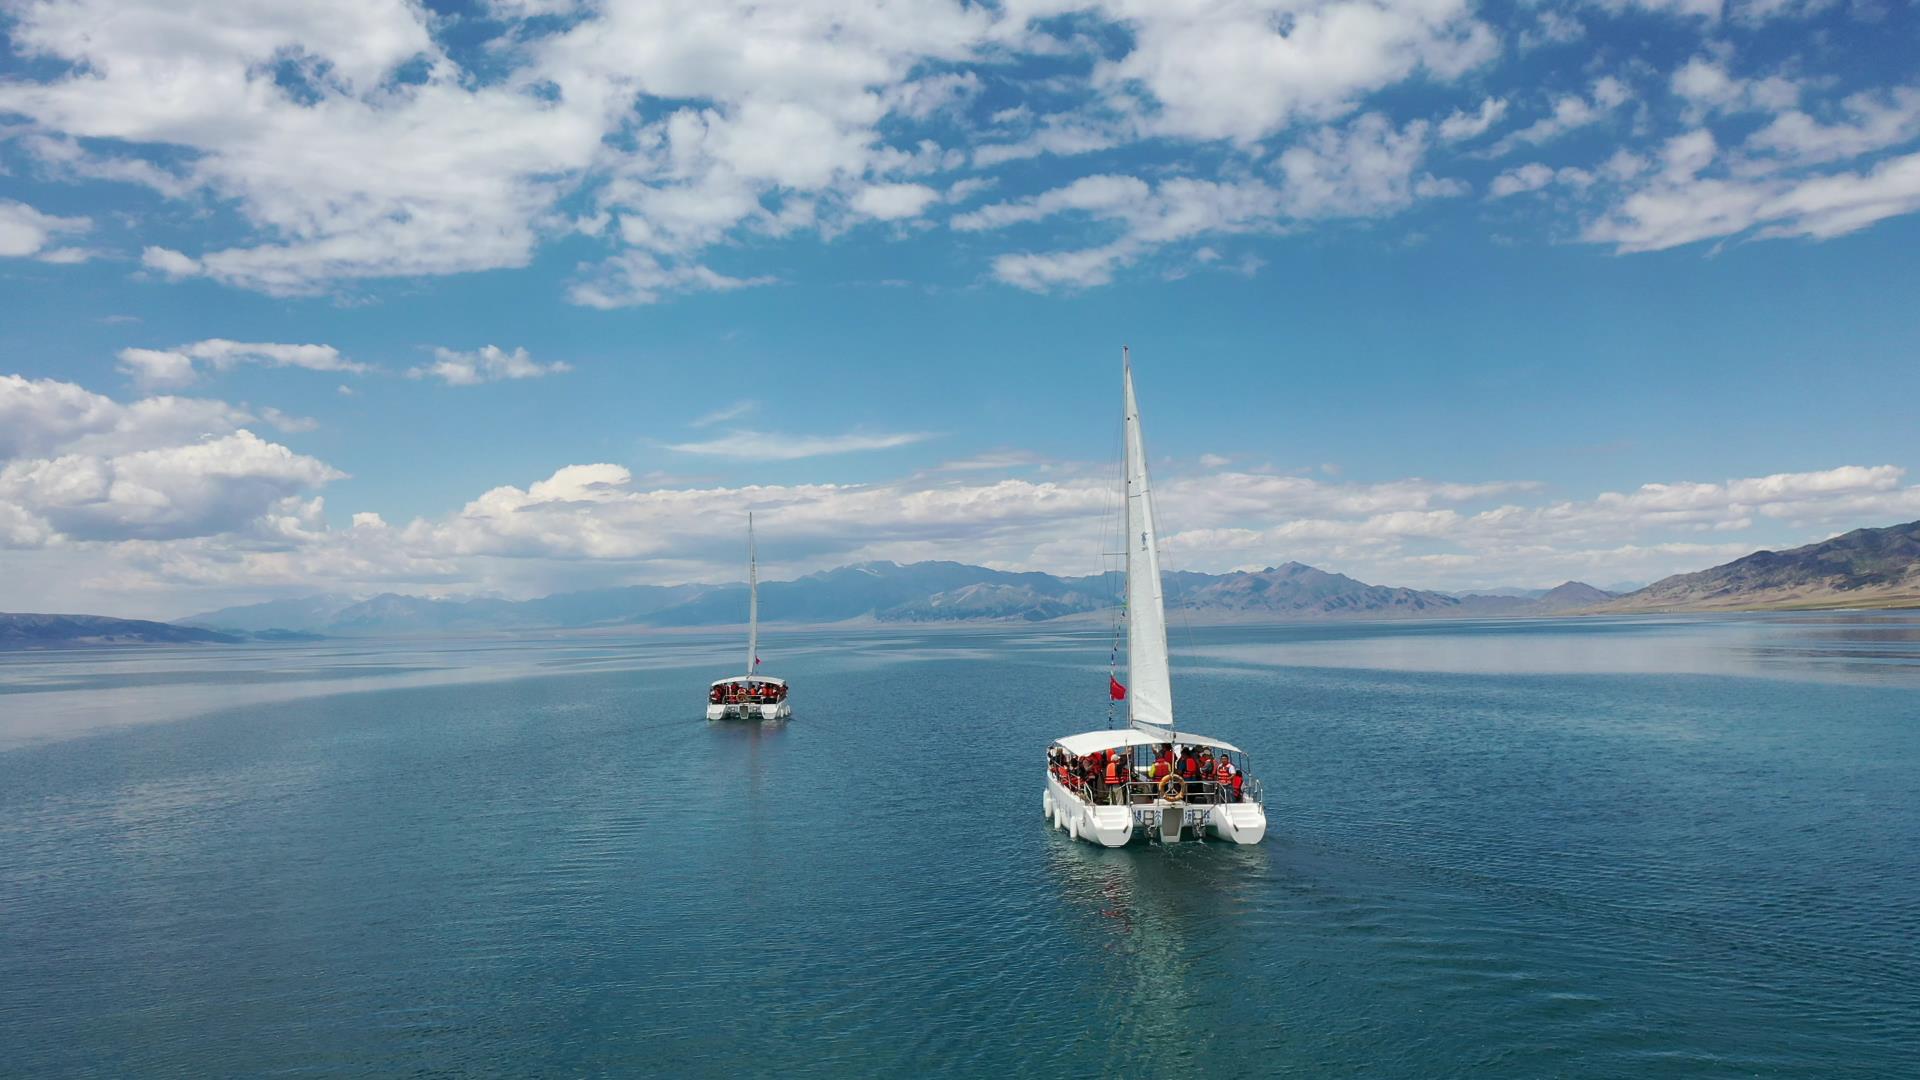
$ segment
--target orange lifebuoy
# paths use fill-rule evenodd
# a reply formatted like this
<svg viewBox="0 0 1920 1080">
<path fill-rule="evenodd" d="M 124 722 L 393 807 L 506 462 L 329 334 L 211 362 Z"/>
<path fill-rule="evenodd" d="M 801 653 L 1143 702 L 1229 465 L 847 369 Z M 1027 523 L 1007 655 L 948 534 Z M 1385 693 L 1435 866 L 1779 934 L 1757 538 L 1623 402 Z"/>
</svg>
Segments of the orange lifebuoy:
<svg viewBox="0 0 1920 1080">
<path fill-rule="evenodd" d="M 1181 801 L 1186 793 L 1187 785 L 1183 777 L 1177 774 L 1169 774 L 1160 781 L 1159 788 L 1161 796 L 1169 801 Z"/>
</svg>

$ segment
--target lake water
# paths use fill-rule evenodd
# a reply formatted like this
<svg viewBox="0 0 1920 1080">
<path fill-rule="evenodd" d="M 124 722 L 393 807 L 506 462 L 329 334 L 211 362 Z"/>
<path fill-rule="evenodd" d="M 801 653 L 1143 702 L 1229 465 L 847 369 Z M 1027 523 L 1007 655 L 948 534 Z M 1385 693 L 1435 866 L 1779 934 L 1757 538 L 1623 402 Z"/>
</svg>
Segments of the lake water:
<svg viewBox="0 0 1920 1080">
<path fill-rule="evenodd" d="M 773 727 L 704 722 L 705 685 L 737 664 L 736 637 L 537 636 L 487 640 L 0 654 L 0 1073 L 11 1075 L 867 1074 L 1594 1077 L 1920 1076 L 1920 617 L 1826 616 L 1175 629 L 1175 693 L 1183 725 L 1239 743 L 1267 783 L 1267 843 L 1097 850 L 1048 829 L 1040 810 L 1042 750 L 1052 737 L 1107 725 L 1105 630 L 765 631 L 766 670 L 793 680 L 796 719 Z"/>
</svg>

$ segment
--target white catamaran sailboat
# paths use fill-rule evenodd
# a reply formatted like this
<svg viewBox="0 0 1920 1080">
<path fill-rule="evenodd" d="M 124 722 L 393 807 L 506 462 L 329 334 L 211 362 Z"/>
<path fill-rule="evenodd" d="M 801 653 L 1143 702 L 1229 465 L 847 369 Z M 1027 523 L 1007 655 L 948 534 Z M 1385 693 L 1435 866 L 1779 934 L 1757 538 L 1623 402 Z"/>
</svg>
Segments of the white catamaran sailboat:
<svg viewBox="0 0 1920 1080">
<path fill-rule="evenodd" d="M 1112 697 L 1126 702 L 1129 726 L 1063 737 L 1049 747 L 1043 807 L 1053 824 L 1075 838 L 1115 848 L 1137 839 L 1172 841 L 1213 837 L 1247 845 L 1260 842 L 1267 828 L 1260 784 L 1248 775 L 1246 754 L 1226 742 L 1175 730 L 1157 533 L 1140 422 L 1128 356 L 1123 349 L 1127 670 L 1130 688 L 1110 677 Z"/>
<path fill-rule="evenodd" d="M 759 675 L 757 671 L 760 661 L 757 652 L 758 601 L 757 596 L 757 561 L 751 512 L 748 516 L 749 578 L 749 621 L 747 674 L 719 680 L 711 684 L 706 714 L 708 720 L 736 719 L 757 720 L 784 720 L 792 716 L 787 683 L 782 679 Z"/>
</svg>

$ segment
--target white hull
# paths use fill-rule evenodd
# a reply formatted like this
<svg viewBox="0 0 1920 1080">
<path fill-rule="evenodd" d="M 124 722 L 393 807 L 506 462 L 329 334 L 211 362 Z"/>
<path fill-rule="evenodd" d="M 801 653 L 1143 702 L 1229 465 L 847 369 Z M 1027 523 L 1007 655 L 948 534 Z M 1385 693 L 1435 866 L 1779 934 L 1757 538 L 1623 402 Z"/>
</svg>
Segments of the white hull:
<svg viewBox="0 0 1920 1080">
<path fill-rule="evenodd" d="M 1199 838 L 1208 837 L 1248 845 L 1261 843 L 1267 828 L 1263 806 L 1255 802 L 1196 805 L 1159 799 L 1127 805 L 1094 805 L 1068 790 L 1049 772 L 1043 797 L 1043 810 L 1054 826 L 1068 832 L 1070 837 L 1107 847 L 1121 847 L 1135 839 L 1175 842 L 1184 834 Z"/>
<path fill-rule="evenodd" d="M 783 701 L 778 703 L 712 704 L 707 705 L 706 717 L 710 722 L 730 719 L 768 721 L 789 719 L 792 714 L 791 702 Z"/>
</svg>

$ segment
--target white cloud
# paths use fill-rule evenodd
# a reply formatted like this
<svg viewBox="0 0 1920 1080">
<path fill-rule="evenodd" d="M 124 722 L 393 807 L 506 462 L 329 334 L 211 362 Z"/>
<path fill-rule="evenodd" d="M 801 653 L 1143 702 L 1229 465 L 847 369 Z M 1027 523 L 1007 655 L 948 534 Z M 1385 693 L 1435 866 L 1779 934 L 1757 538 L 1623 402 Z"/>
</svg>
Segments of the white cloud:
<svg viewBox="0 0 1920 1080">
<path fill-rule="evenodd" d="M 1888 159 L 1865 169 L 1802 177 L 1702 176 L 1717 160 L 1719 151 L 1711 133 L 1701 129 L 1670 139 L 1662 152 L 1666 164 L 1604 215 L 1587 224 L 1582 237 L 1627 252 L 1660 250 L 1705 239 L 1733 236 L 1751 231 L 1756 238 L 1796 237 L 1826 239 L 1856 231 L 1883 219 L 1920 210 L 1920 152 Z"/>
<path fill-rule="evenodd" d="M 867 558 L 941 558 L 1074 574 L 1094 572 L 1113 492 L 1102 468 L 1054 467 L 1018 480 L 1005 473 L 1037 464 L 1030 453 L 999 452 L 881 483 L 659 487 L 609 463 L 567 466 L 534 483 L 493 487 L 451 513 L 399 523 L 359 510 L 345 527 L 330 527 L 317 491 L 340 477 L 336 469 L 249 432 L 250 412 L 219 402 L 159 396 L 123 404 L 63 381 L 0 377 L 0 544 L 43 551 L 9 553 L 9 569 L 27 574 L 70 551 L 85 552 L 84 572 L 67 575 L 56 594 L 127 610 L 143 592 L 176 612 L 193 607 L 188 595 L 254 589 L 369 588 L 539 595 L 565 585 L 730 579 L 736 513 L 750 505 L 788 552 L 770 574 L 799 573 Z M 1895 465 L 1858 466 L 1707 481 L 1664 481 L 1578 499 L 1548 499 L 1528 481 L 1458 482 L 1414 478 L 1375 483 L 1232 470 L 1223 456 L 1205 455 L 1199 469 L 1162 478 L 1160 509 L 1177 566 L 1212 571 L 1298 559 L 1379 583 L 1451 588 L 1575 578 L 1649 578 L 1715 563 L 1754 548 L 1810 541 L 1839 529 L 1920 517 L 1920 492 Z M 681 450 L 746 458 L 776 458 L 902 445 L 922 434 L 789 437 L 738 432 Z"/>
<path fill-rule="evenodd" d="M 86 217 L 62 217 L 43 213 L 28 205 L 12 200 L 0 199 L 0 257 L 21 257 L 38 256 L 47 261 L 64 261 L 59 254 L 62 249 L 48 249 L 55 236 L 89 231 L 93 223 Z"/>
<path fill-rule="evenodd" d="M 656 303 L 668 295 L 708 291 L 722 292 L 774 283 L 776 279 L 770 276 L 743 278 L 727 276 L 702 265 L 682 263 L 672 264 L 640 251 L 630 251 L 592 268 L 591 277 L 575 284 L 569 291 L 569 297 L 574 303 L 603 310 Z"/>
<path fill-rule="evenodd" d="M 728 421 L 737 419 L 750 413 L 758 408 L 758 402 L 751 400 L 740 400 L 703 414 L 688 424 L 692 427 L 701 428 Z"/>
<path fill-rule="evenodd" d="M 1589 0 L 1597 7 L 1616 12 L 1628 9 L 1637 9 L 1659 13 L 1715 20 L 1722 15 L 1724 0 Z"/>
<path fill-rule="evenodd" d="M 1522 145 L 1539 145 L 1553 140 L 1566 133 L 1604 120 L 1632 97 L 1627 84 L 1615 76 L 1604 76 L 1594 81 L 1587 96 L 1569 94 L 1556 97 L 1551 104 L 1549 113 L 1533 123 L 1509 134 L 1494 144 L 1488 152 L 1493 156 L 1503 155 Z"/>
<path fill-rule="evenodd" d="M 191 276 L 200 273 L 201 267 L 198 261 L 178 251 L 158 246 L 149 246 L 143 249 L 142 260 L 143 265 L 173 279 Z"/>
<path fill-rule="evenodd" d="M 1131 243 L 1116 243 L 1081 250 L 1037 253 L 1014 253 L 998 256 L 993 260 L 993 276 L 1004 283 L 1032 292 L 1043 293 L 1058 289 L 1088 288 L 1109 283 L 1116 269 L 1133 261 L 1140 249 Z"/>
<path fill-rule="evenodd" d="M 1553 168 L 1540 163 L 1529 163 L 1506 171 L 1496 177 L 1489 186 L 1488 199 L 1498 199 L 1521 193 L 1540 191 L 1554 183 L 1581 190 L 1594 183 L 1594 176 L 1588 171 L 1572 167 Z"/>
<path fill-rule="evenodd" d="M 570 301 L 603 310 L 773 283 L 791 238 L 831 241 L 863 222 L 914 222 L 914 235 L 951 241 L 1003 283 L 1030 289 L 1096 286 L 1171 244 L 1245 232 L 1304 232 L 1327 220 L 1380 218 L 1468 188 L 1430 168 L 1430 154 L 1494 157 L 1609 121 L 1616 158 L 1706 123 L 1731 147 L 1748 112 L 1775 113 L 1710 180 L 1779 196 L 1793 183 L 1846 177 L 1763 178 L 1910 142 L 1920 105 L 1910 87 L 1861 92 L 1835 104 L 1813 53 L 1782 60 L 1773 75 L 1736 75 L 1732 44 L 1687 46 L 1671 71 L 1632 57 L 1591 64 L 1585 89 L 1532 101 L 1542 113 L 1473 154 L 1460 150 L 1528 107 L 1500 71 L 1478 74 L 1502 49 L 1486 10 L 1465 0 L 1086 0 L 820 0 L 770 7 L 752 0 L 500 0 L 481 18 L 448 20 L 403 0 L 296 0 L 223 9 L 218 20 L 170 0 L 78 0 L 18 7 L 8 37 L 35 75 L 0 81 L 0 110 L 25 119 L 16 138 L 40 179 L 141 187 L 196 214 L 213 209 L 241 224 L 218 243 L 138 243 L 147 280 L 202 278 L 283 296 L 350 288 L 363 279 L 524 267 L 548 244 L 590 248 L 565 286 Z M 70 263 L 109 254 L 66 238 L 94 224 L 0 201 L 0 252 Z M 1501 34 L 1524 50 L 1581 36 L 1581 8 L 1521 5 Z M 962 233 L 1047 221 L 1047 238 L 956 237 L 924 226 L 928 216 L 1000 182 L 1013 196 L 952 220 Z M 1719 0 L 1603 0 L 1600 7 L 1687 15 L 1690 33 L 1726 34 Z M 1806 15 L 1827 0 L 1735 0 L 1728 17 L 1748 21 Z M 1498 89 L 1431 120 L 1410 91 L 1456 93 L 1467 76 Z M 1115 180 L 1147 187 L 1146 205 L 1132 209 L 1069 202 Z M 1904 212 L 1864 162 L 1856 216 Z M 1058 158 L 1046 191 L 1019 187 L 1041 154 Z M 1578 160 L 1553 165 L 1569 183 L 1613 172 Z"/>
<path fill-rule="evenodd" d="M 142 387 L 148 388 L 185 386 L 195 381 L 197 377 L 192 358 L 180 352 L 129 347 L 121 350 L 118 355 L 120 369 Z"/>
<path fill-rule="evenodd" d="M 202 367 L 224 372 L 242 364 L 253 364 L 272 367 L 293 367 L 325 372 L 362 373 L 372 370 L 368 365 L 347 359 L 333 346 L 314 344 L 253 343 L 214 338 L 161 350 L 129 347 L 119 351 L 120 368 L 144 388 L 179 387 L 197 380 Z"/>
<path fill-rule="evenodd" d="M 524 348 L 516 348 L 510 353 L 492 344 L 478 350 L 465 352 L 441 347 L 434 348 L 435 361 L 431 364 L 410 369 L 407 374 L 411 378 L 436 378 L 450 386 L 468 386 L 499 381 L 538 378 L 572 371 L 571 365 L 558 361 L 544 364 L 534 361 Z"/>
<path fill-rule="evenodd" d="M 1905 143 L 1920 137 L 1920 88 L 1902 87 L 1884 93 L 1864 92 L 1850 95 L 1841 102 L 1839 112 L 1843 118 L 1825 125 L 1799 110 L 1786 111 L 1746 139 L 1747 149 L 1783 158 L 1800 165 L 1846 159 Z"/>
<path fill-rule="evenodd" d="M 245 410 L 214 401 L 161 397 L 123 404 L 65 382 L 0 375 L 0 540 L 19 545 L 141 539 L 164 540 L 228 533 L 250 528 L 286 501 L 345 475 L 324 463 L 262 439 L 240 425 L 255 418 Z M 304 422 L 269 409 L 264 418 L 291 430 Z"/>
<path fill-rule="evenodd" d="M 1705 56 L 1696 56 L 1676 70 L 1669 81 L 1674 93 L 1687 101 L 1691 108 L 1689 119 L 1695 121 L 1705 114 L 1750 111 L 1776 112 L 1792 108 L 1800 98 L 1801 87 L 1792 80 L 1778 76 L 1750 79 L 1733 76 L 1722 63 Z"/>
<path fill-rule="evenodd" d="M 931 204 L 940 198 L 939 192 L 923 184 L 895 183 L 870 185 L 857 192 L 851 201 L 854 210 L 864 216 L 885 221 L 900 220 L 919 216 Z"/>
<path fill-rule="evenodd" d="M 193 182 L 188 178 L 161 168 L 142 158 L 90 152 L 76 140 L 34 135 L 22 139 L 21 144 L 43 169 L 61 179 L 123 182 L 148 187 L 171 199 L 185 197 L 193 190 Z"/>
<path fill-rule="evenodd" d="M 255 418 L 249 412 L 220 401 L 164 396 L 123 404 L 66 381 L 0 375 L 0 460 L 71 453 L 110 455 L 192 441 L 204 435 L 228 435 Z"/>
<path fill-rule="evenodd" d="M 1442 79 L 1453 78 L 1497 55 L 1498 43 L 1490 29 L 1475 19 L 1467 0 L 1423 0 L 1373 3 L 1356 0 L 1174 4 L 1117 0 L 1108 7 L 1134 33 L 1135 47 L 1120 60 L 1103 62 L 1096 68 L 1095 82 L 1109 86 L 1139 85 L 1158 107 L 1140 118 L 1140 126 L 1150 133 L 1200 139 L 1258 140 L 1300 121 L 1333 119 L 1350 111 L 1364 95 L 1423 71 Z"/>
<path fill-rule="evenodd" d="M 164 539 L 237 531 L 289 496 L 344 476 L 339 471 L 240 429 L 232 434 L 188 445 L 139 451 L 111 457 L 70 454 L 51 459 L 13 461 L 0 468 L 0 500 L 47 522 L 54 532 L 75 540 Z"/>
<path fill-rule="evenodd" d="M 972 232 L 1002 228 L 1015 224 L 1036 221 L 1066 212 L 1085 212 L 1098 217 L 1115 217 L 1150 200 L 1151 190 L 1147 183 L 1135 177 L 1116 175 L 1094 175 L 1077 179 L 1066 185 L 1032 197 L 989 205 L 954 217 L 950 224 L 956 230 Z"/>
<path fill-rule="evenodd" d="M 1152 187 L 1136 177 L 1102 175 L 1084 178 L 1037 196 L 990 205 L 954 218 L 952 227 L 964 231 L 983 231 L 1065 215 L 1083 215 L 1118 228 L 1121 237 L 1105 245 L 1070 251 L 1008 254 L 994 258 L 993 275 L 1003 282 L 1032 291 L 1084 287 L 1106 283 L 1116 270 L 1167 244 L 1209 235 L 1238 233 L 1272 228 L 1280 205 L 1279 193 L 1262 182 L 1251 180 L 1226 183 L 1180 178 L 1167 179 Z"/>
<path fill-rule="evenodd" d="M 669 444 L 666 448 L 675 452 L 744 460 L 779 461 L 893 448 L 920 442 L 932 437 L 931 433 L 852 433 L 828 436 L 797 435 L 755 430 L 741 430 L 707 441 Z"/>
<path fill-rule="evenodd" d="M 977 168 L 988 168 L 1047 155 L 1070 157 L 1109 149 L 1129 140 L 1128 132 L 1120 125 L 1070 114 L 1043 116 L 1032 124 L 1032 130 L 1016 140 L 985 142 L 972 151 L 972 162 Z"/>
<path fill-rule="evenodd" d="M 1285 180 L 1284 202 L 1287 212 L 1295 218 L 1376 217 L 1402 210 L 1420 198 L 1464 194 L 1464 186 L 1417 173 L 1428 149 L 1428 124 L 1417 120 L 1396 129 L 1382 113 L 1367 113 L 1342 128 L 1324 127 L 1283 152 L 1278 163 Z"/>
<path fill-rule="evenodd" d="M 1485 133 L 1506 114 L 1508 103 L 1504 98 L 1489 97 L 1484 99 L 1476 112 L 1469 113 L 1462 110 L 1456 110 L 1440 122 L 1437 129 L 1439 136 L 1446 141 L 1460 141 L 1475 138 Z"/>
</svg>

